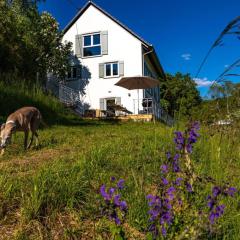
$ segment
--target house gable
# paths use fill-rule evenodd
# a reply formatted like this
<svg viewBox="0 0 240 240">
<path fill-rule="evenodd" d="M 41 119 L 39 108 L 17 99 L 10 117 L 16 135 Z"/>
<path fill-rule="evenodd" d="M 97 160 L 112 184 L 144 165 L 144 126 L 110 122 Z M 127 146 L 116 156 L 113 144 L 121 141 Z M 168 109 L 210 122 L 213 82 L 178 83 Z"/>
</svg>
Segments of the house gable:
<svg viewBox="0 0 240 240">
<path fill-rule="evenodd" d="M 104 10 L 96 4 L 91 1 L 89 1 L 76 15 L 69 23 L 64 29 L 63 32 L 66 33 L 73 25 L 83 14 L 90 6 L 93 6 L 109 18 L 113 21 L 119 25 L 132 35 L 138 39 L 140 41 L 141 41 L 144 46 L 150 48 L 148 47 L 152 47 L 152 45 L 144 40 L 139 36 L 118 20 Z"/>
<path fill-rule="evenodd" d="M 104 10 L 96 4 L 91 1 L 89 1 L 76 15 L 69 23 L 64 29 L 64 34 L 67 34 L 69 30 L 70 31 L 73 26 L 77 24 L 77 22 L 91 7 L 97 10 L 109 19 L 113 21 L 117 25 L 123 29 L 142 44 L 143 52 L 144 53 L 149 52 L 149 57 L 156 70 L 157 71 L 159 76 L 165 77 L 164 71 L 162 67 L 158 57 L 152 44 L 151 44 L 147 42 L 119 21 Z M 93 31 L 89 30 L 90 31 L 85 33 L 90 33 Z M 107 29 L 103 29 L 101 30 L 105 30 Z M 98 30 L 100 29 L 95 29 Z"/>
</svg>

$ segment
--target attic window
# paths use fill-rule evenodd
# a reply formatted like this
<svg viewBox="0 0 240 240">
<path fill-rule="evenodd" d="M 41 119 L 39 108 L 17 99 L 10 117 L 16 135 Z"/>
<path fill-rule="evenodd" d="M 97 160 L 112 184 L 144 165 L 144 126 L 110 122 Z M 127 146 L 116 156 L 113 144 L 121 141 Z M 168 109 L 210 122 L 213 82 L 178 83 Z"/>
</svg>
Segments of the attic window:
<svg viewBox="0 0 240 240">
<path fill-rule="evenodd" d="M 83 56 L 86 57 L 97 56 L 101 55 L 101 47 L 100 34 L 98 33 L 96 34 L 92 34 L 84 35 L 83 38 Z"/>
</svg>

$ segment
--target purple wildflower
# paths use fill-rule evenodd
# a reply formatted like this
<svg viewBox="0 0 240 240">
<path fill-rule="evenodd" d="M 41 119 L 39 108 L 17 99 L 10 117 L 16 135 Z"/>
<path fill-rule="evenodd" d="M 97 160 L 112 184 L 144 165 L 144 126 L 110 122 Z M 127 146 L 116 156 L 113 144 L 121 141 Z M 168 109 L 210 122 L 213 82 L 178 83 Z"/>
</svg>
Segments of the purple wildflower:
<svg viewBox="0 0 240 240">
<path fill-rule="evenodd" d="M 222 193 L 221 188 L 217 186 L 214 186 L 212 190 L 212 193 L 214 197 L 216 197 Z"/>
<path fill-rule="evenodd" d="M 193 145 L 195 142 L 196 144 L 197 139 L 200 135 L 198 133 L 199 128 L 200 130 L 200 126 L 198 122 L 194 122 L 191 126 L 188 133 L 188 137 L 186 147 L 186 149 L 188 153 L 192 153 Z"/>
<path fill-rule="evenodd" d="M 165 227 L 163 226 L 162 225 L 161 231 L 163 236 L 165 237 L 167 233 L 167 231 Z"/>
<path fill-rule="evenodd" d="M 108 216 L 110 220 L 112 220 L 118 225 L 122 224 L 121 223 L 121 218 L 122 220 L 124 218 L 127 211 L 127 205 L 126 201 L 122 201 L 121 199 L 121 195 L 118 193 L 120 189 L 124 188 L 123 187 L 124 181 L 122 178 L 117 184 L 117 186 L 115 187 L 111 187 L 107 190 L 105 185 L 102 185 L 100 188 L 100 193 L 104 200 L 103 211 L 102 211 L 104 215 Z M 120 212 L 121 214 L 120 216 L 119 214 Z"/>
<path fill-rule="evenodd" d="M 179 163 L 180 154 L 177 153 L 174 157 L 173 160 L 173 171 L 176 172 L 180 172 L 180 168 Z"/>
<path fill-rule="evenodd" d="M 123 189 L 124 187 L 124 182 L 126 182 L 122 179 L 120 179 L 117 184 L 117 186 L 119 189 Z"/>
<path fill-rule="evenodd" d="M 166 164 L 162 164 L 164 165 L 161 165 L 161 170 L 162 174 L 166 174 L 168 171 L 168 166 Z"/>
<path fill-rule="evenodd" d="M 208 198 L 208 204 L 207 204 L 210 209 L 211 210 L 212 210 L 215 204 L 215 200 L 210 196 L 208 196 L 207 200 Z"/>
<path fill-rule="evenodd" d="M 168 185 L 168 180 L 166 178 L 162 178 L 162 184 L 164 185 Z"/>
<path fill-rule="evenodd" d="M 229 196 L 234 197 L 234 195 L 237 191 L 238 190 L 234 187 L 230 187 L 225 190 L 225 194 L 227 194 Z"/>
<path fill-rule="evenodd" d="M 111 182 L 114 182 L 116 179 L 113 175 L 111 178 Z"/>
<path fill-rule="evenodd" d="M 120 208 L 122 211 L 126 211 L 127 209 L 127 205 L 126 201 L 121 201 L 120 204 Z"/>
<path fill-rule="evenodd" d="M 213 208 L 212 211 L 211 211 L 209 216 L 209 220 L 211 224 L 214 224 L 217 219 L 223 215 L 225 207 L 225 205 L 218 205 L 220 206 L 216 206 L 214 210 Z"/>
<path fill-rule="evenodd" d="M 111 199 L 110 195 L 106 192 L 106 188 L 105 185 L 102 185 L 100 189 L 100 192 L 102 196 L 104 199 L 104 200 L 108 201 L 112 200 Z"/>
<path fill-rule="evenodd" d="M 207 199 L 208 200 L 207 204 L 209 208 L 209 220 L 210 224 L 214 224 L 218 218 L 222 216 L 224 213 L 225 205 L 222 204 L 221 206 L 219 203 L 219 198 L 221 195 L 224 196 L 228 196 L 233 197 L 236 191 L 237 191 L 236 188 L 232 187 L 229 187 L 225 189 L 221 187 L 217 186 L 214 186 L 212 189 L 212 197 L 210 194 Z"/>
<path fill-rule="evenodd" d="M 184 178 L 179 177 L 179 179 L 178 177 L 174 183 L 175 185 L 180 186 L 183 179 Z"/>
<path fill-rule="evenodd" d="M 177 132 L 176 130 L 175 135 L 174 141 L 176 145 L 176 149 L 178 150 L 182 150 L 184 145 L 185 140 L 182 132 L 178 131 Z"/>
<path fill-rule="evenodd" d="M 111 188 L 110 187 L 109 192 L 110 197 L 112 197 L 113 193 L 115 192 L 115 188 Z"/>
<path fill-rule="evenodd" d="M 174 199 L 174 194 L 176 190 L 174 187 L 170 187 L 169 189 L 168 187 L 167 194 L 168 198 L 170 201 Z"/>
<path fill-rule="evenodd" d="M 186 184 L 186 188 L 189 193 L 193 192 L 192 185 L 191 184 L 187 182 Z"/>
</svg>

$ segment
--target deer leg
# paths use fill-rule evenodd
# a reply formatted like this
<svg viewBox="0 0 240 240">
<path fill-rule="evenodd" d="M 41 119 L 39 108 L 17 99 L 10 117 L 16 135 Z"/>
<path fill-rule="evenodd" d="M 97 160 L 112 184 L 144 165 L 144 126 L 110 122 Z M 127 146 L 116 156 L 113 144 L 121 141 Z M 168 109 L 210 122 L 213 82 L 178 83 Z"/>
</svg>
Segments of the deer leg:
<svg viewBox="0 0 240 240">
<path fill-rule="evenodd" d="M 3 149 L 2 147 L 0 156 L 4 156 L 3 155 L 5 151 L 4 147 Z"/>
<path fill-rule="evenodd" d="M 24 149 L 27 150 L 28 134 L 30 133 L 27 131 L 23 133 L 25 134 L 24 137 Z"/>
<path fill-rule="evenodd" d="M 39 140 L 38 136 L 39 136 L 37 132 L 33 133 L 35 134 L 36 144 L 35 145 L 36 147 L 39 146 Z"/>
<path fill-rule="evenodd" d="M 31 147 L 35 133 L 33 131 L 31 137 L 31 138 L 29 143 L 27 147 L 28 150 L 30 147 Z"/>
</svg>

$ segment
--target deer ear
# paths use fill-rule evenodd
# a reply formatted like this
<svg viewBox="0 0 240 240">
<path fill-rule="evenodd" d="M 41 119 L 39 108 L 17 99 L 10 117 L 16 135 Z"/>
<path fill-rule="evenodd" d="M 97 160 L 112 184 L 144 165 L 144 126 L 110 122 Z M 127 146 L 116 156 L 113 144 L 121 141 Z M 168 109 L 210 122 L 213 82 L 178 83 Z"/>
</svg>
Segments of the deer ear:
<svg viewBox="0 0 240 240">
<path fill-rule="evenodd" d="M 1 125 L 1 131 L 4 129 L 6 124 L 5 123 Z"/>
</svg>

